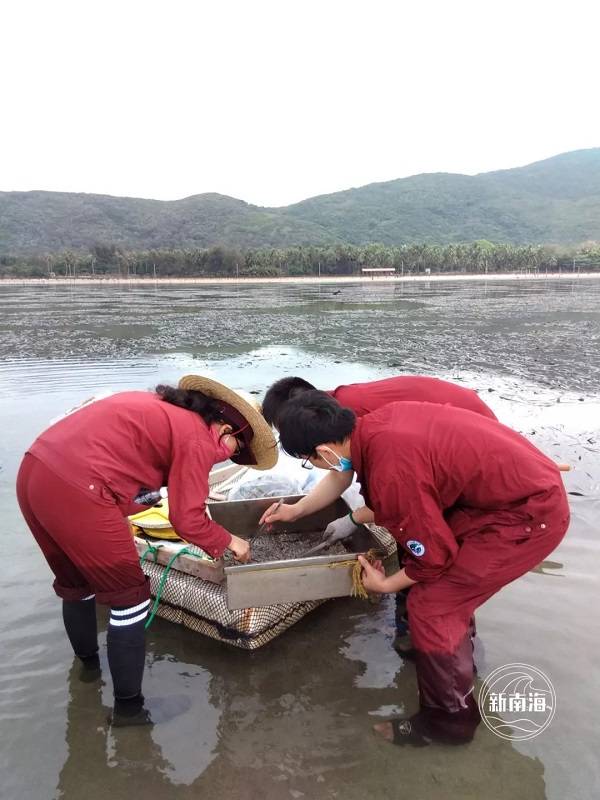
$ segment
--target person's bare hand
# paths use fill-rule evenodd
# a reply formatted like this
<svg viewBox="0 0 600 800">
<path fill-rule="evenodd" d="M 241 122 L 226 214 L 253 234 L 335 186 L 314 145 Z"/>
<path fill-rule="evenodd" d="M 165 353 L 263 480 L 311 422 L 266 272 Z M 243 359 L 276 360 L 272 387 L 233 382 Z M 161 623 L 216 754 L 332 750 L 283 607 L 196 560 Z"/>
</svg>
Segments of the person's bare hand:
<svg viewBox="0 0 600 800">
<path fill-rule="evenodd" d="M 259 525 L 265 524 L 271 524 L 277 522 L 294 522 L 298 517 L 298 513 L 295 508 L 295 504 L 282 504 L 274 503 L 265 511 L 259 521 Z"/>
<path fill-rule="evenodd" d="M 361 577 L 363 585 L 367 591 L 374 593 L 384 593 L 388 591 L 387 584 L 387 580 L 383 566 L 380 560 L 371 565 L 368 560 L 359 554 L 358 560 L 362 567 L 362 572 Z"/>
<path fill-rule="evenodd" d="M 242 563 L 247 563 L 250 559 L 251 555 L 250 550 L 250 543 L 246 540 L 240 538 L 232 534 L 230 543 L 228 549 L 233 553 L 236 560 Z"/>
</svg>

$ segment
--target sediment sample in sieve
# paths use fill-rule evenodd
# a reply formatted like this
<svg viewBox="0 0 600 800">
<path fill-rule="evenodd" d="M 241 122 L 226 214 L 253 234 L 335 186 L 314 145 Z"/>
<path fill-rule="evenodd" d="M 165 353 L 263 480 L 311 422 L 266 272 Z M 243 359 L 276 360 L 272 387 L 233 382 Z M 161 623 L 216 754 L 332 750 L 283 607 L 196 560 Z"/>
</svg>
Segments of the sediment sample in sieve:
<svg viewBox="0 0 600 800">
<path fill-rule="evenodd" d="M 268 561 L 282 560 L 300 558 L 311 548 L 321 543 L 322 539 L 322 531 L 309 532 L 260 534 L 250 540 L 251 559 L 249 563 L 262 563 Z M 338 543 L 315 554 L 316 555 L 340 555 L 348 552 L 342 543 Z M 225 551 L 224 558 L 225 562 L 229 564 L 239 563 L 234 560 L 233 555 L 230 551 Z"/>
</svg>

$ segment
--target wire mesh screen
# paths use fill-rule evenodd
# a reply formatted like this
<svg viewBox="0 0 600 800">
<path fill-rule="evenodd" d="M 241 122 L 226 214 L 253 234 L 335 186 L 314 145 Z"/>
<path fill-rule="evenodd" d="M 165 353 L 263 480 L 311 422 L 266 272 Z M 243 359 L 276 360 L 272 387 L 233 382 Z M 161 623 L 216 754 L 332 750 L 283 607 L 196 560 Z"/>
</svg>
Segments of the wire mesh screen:
<svg viewBox="0 0 600 800">
<path fill-rule="evenodd" d="M 165 582 L 157 612 L 160 617 L 222 642 L 247 650 L 256 649 L 266 644 L 286 630 L 326 600 L 314 600 L 232 610 L 228 610 L 225 584 L 215 584 L 172 568 Z M 396 552 L 396 543 L 387 530 L 374 525 L 367 525 L 387 558 Z M 164 574 L 165 567 L 147 559 L 141 566 L 150 579 L 152 598 L 156 597 L 158 586 Z"/>
<path fill-rule="evenodd" d="M 318 600 L 242 609 L 230 611 L 227 606 L 225 586 L 206 581 L 172 568 L 164 585 L 157 613 L 160 617 L 212 638 L 243 649 L 257 649 L 272 640 L 324 601 Z M 141 564 L 145 574 L 150 577 L 151 596 L 155 599 L 158 586 L 166 568 L 149 560 Z"/>
</svg>

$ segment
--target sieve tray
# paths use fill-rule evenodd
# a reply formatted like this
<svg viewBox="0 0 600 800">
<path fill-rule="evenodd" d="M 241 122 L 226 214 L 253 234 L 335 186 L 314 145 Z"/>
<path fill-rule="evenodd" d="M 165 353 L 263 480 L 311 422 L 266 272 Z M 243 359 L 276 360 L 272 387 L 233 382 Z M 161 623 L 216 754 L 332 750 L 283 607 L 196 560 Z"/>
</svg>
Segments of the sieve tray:
<svg viewBox="0 0 600 800">
<path fill-rule="evenodd" d="M 347 554 L 329 555 L 325 554 L 252 564 L 226 566 L 224 570 L 227 590 L 227 603 L 230 610 L 260 606 L 325 599 L 350 595 L 352 590 L 352 570 L 358 554 L 378 545 L 376 539 L 366 527 L 360 526 L 350 539 Z M 211 505 L 210 512 L 213 519 L 231 532 L 243 538 L 251 538 L 257 530 L 260 518 L 266 509 L 279 499 L 275 497 L 226 502 Z M 323 530 L 332 521 L 348 513 L 350 507 L 340 498 L 324 509 L 294 522 L 274 523 L 271 536 L 284 532 L 291 533 Z M 284 497 L 284 502 L 291 503 L 300 500 L 302 496 Z"/>
</svg>

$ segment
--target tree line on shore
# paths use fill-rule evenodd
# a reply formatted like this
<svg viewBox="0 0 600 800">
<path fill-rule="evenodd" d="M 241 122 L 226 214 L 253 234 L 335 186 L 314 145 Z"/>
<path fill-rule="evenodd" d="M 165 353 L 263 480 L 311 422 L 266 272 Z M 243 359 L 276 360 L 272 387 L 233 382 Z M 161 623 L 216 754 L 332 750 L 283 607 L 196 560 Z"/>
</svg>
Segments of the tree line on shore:
<svg viewBox="0 0 600 800">
<path fill-rule="evenodd" d="M 0 256 L 0 277 L 76 278 L 89 277 L 228 277 L 345 276 L 360 275 L 363 268 L 395 269 L 397 274 L 414 274 L 586 271 L 600 269 L 600 243 L 590 242 L 571 247 L 499 244 L 480 240 L 472 243 L 446 245 L 420 244 L 389 246 L 375 243 L 367 245 L 303 246 L 241 250 L 220 246 L 203 249 L 157 249 L 138 251 L 123 250 L 114 244 L 97 244 L 86 252 L 65 251 L 33 256 Z"/>
</svg>

